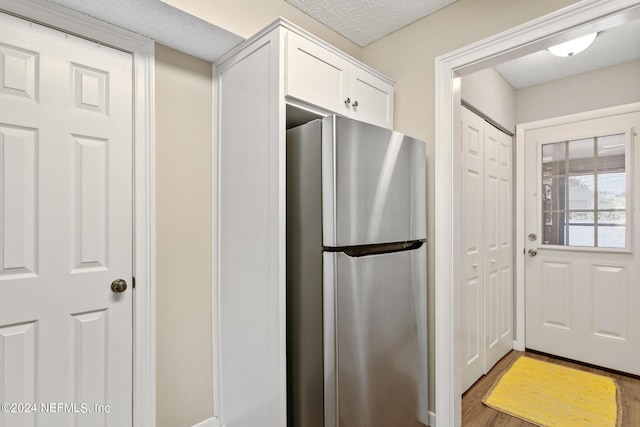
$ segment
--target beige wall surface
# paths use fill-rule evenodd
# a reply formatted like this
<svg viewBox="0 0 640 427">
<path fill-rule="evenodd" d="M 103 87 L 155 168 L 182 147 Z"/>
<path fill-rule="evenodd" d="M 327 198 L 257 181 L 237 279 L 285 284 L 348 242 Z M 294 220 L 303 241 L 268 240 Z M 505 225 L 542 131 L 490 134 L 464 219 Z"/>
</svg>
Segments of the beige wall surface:
<svg viewBox="0 0 640 427">
<path fill-rule="evenodd" d="M 211 64 L 157 44 L 156 49 L 156 234 L 156 271 L 157 399 L 157 427 L 191 426 L 213 415 L 211 304 L 211 199 L 212 75 Z"/>
<path fill-rule="evenodd" d="M 247 39 L 279 17 L 287 19 L 356 58 L 360 59 L 362 48 L 295 7 L 283 0 L 162 0 L 164 2 Z"/>
<path fill-rule="evenodd" d="M 517 123 L 522 123 L 626 104 L 640 101 L 640 59 L 625 63 L 531 87 L 518 90 L 516 96 L 516 117 Z"/>
<path fill-rule="evenodd" d="M 396 81 L 395 104 L 395 126 L 397 130 L 427 141 L 428 161 L 427 181 L 428 251 L 429 369 L 429 409 L 435 410 L 435 325 L 435 305 L 434 239 L 435 231 L 434 187 L 435 117 L 435 58 L 449 52 L 572 4 L 575 0 L 460 0 L 364 48 L 362 54 L 362 61 Z"/>
<path fill-rule="evenodd" d="M 496 71 L 492 67 L 461 77 L 461 94 L 462 100 L 487 117 L 492 122 L 499 125 L 515 134 L 515 128 L 516 92 L 510 84 Z"/>
</svg>

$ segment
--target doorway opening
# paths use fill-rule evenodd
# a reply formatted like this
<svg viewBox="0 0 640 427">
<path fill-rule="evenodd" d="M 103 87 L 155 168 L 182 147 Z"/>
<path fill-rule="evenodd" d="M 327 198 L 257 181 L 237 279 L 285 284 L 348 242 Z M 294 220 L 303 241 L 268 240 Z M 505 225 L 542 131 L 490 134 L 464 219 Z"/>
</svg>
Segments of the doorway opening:
<svg viewBox="0 0 640 427">
<path fill-rule="evenodd" d="M 436 136 L 437 140 L 435 156 L 436 160 L 436 261 L 436 344 L 436 388 L 438 396 L 435 407 L 439 425 L 461 425 L 461 351 L 460 328 L 461 324 L 460 257 L 462 216 L 460 206 L 461 183 L 460 172 L 460 156 L 461 138 L 459 126 L 453 126 L 461 120 L 461 77 L 524 55 L 538 51 L 577 37 L 607 28 L 638 18 L 640 7 L 638 1 L 584 1 L 475 44 L 436 58 Z M 516 254 L 524 247 L 524 223 L 521 216 L 516 215 Z M 515 265 L 518 274 L 523 271 L 525 259 L 518 254 Z M 516 328 L 516 341 L 524 336 L 524 324 L 517 323 Z M 518 312 L 523 310 L 524 298 L 518 295 L 515 308 Z M 523 168 L 516 163 L 517 180 L 523 179 Z M 516 206 L 522 206 L 522 196 L 516 192 Z"/>
</svg>

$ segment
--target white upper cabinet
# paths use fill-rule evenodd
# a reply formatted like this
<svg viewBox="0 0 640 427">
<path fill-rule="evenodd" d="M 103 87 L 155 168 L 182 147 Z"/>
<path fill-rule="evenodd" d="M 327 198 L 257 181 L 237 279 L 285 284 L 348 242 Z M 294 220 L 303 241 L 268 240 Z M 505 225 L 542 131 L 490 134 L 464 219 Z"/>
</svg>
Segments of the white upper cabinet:
<svg viewBox="0 0 640 427">
<path fill-rule="evenodd" d="M 307 39 L 289 31 L 287 37 L 285 80 L 285 95 L 331 111 L 346 115 L 348 111 L 345 101 L 349 95 L 349 63 L 344 59 L 323 47 Z"/>
<path fill-rule="evenodd" d="M 350 66 L 349 83 L 350 111 L 349 116 L 355 119 L 366 122 L 389 128 L 393 128 L 393 85 L 387 81 L 374 75 L 360 67 L 354 65 Z"/>
<path fill-rule="evenodd" d="M 362 121 L 389 128 L 393 127 L 393 83 L 386 78 L 341 54 L 302 35 L 287 31 L 285 67 L 285 95 L 326 110 Z"/>
</svg>

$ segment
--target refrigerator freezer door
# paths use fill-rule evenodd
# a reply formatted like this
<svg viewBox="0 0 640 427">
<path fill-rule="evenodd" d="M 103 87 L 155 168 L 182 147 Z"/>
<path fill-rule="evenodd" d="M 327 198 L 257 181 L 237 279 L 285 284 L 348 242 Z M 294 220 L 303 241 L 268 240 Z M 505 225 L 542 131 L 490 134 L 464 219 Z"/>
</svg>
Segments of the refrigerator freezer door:
<svg viewBox="0 0 640 427">
<path fill-rule="evenodd" d="M 426 239 L 426 143 L 390 130 L 338 116 L 324 117 L 322 124 L 322 162 L 323 244 L 327 247 L 339 247 Z"/>
<path fill-rule="evenodd" d="M 427 423 L 426 249 L 423 244 L 419 249 L 369 256 L 351 257 L 341 252 L 324 252 L 324 305 L 325 427 L 417 427 Z"/>
</svg>

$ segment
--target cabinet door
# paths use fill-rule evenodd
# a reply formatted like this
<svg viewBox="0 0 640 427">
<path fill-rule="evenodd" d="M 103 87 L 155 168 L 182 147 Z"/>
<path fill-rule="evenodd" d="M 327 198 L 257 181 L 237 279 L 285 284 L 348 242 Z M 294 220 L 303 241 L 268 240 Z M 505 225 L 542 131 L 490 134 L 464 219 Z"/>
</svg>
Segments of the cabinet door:
<svg viewBox="0 0 640 427">
<path fill-rule="evenodd" d="M 287 36 L 285 83 L 285 95 L 296 98 L 305 102 L 340 114 L 347 115 L 349 111 L 345 102 L 347 98 L 349 63 L 339 56 L 319 45 L 290 31 Z"/>
<path fill-rule="evenodd" d="M 355 119 L 366 122 L 389 128 L 393 128 L 393 86 L 385 81 L 367 71 L 353 64 L 350 70 L 350 85 L 349 92 L 351 100 L 350 112 L 349 116 Z"/>
</svg>

